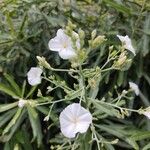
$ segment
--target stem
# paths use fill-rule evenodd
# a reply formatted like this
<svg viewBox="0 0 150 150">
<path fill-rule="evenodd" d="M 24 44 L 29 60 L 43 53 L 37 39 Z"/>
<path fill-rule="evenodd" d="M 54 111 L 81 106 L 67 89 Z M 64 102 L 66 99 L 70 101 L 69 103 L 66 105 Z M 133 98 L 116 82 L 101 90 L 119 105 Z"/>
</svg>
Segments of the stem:
<svg viewBox="0 0 150 150">
<path fill-rule="evenodd" d="M 63 86 L 59 84 L 59 85 L 48 78 L 44 77 L 41 77 L 44 79 L 52 83 L 58 87 L 61 87 L 63 89 L 72 90 L 70 88 L 65 86 L 64 88 Z"/>
<path fill-rule="evenodd" d="M 94 140 L 96 141 L 98 150 L 100 150 L 99 141 L 99 140 L 96 134 L 95 128 L 92 122 L 91 127 L 91 129 L 94 136 Z"/>
<path fill-rule="evenodd" d="M 79 135 L 78 133 L 77 135 L 72 146 L 71 150 L 75 150 L 76 140 L 78 139 Z"/>
<path fill-rule="evenodd" d="M 61 100 L 57 100 L 52 102 L 53 101 L 42 103 L 37 104 L 36 106 L 39 106 L 49 104 L 53 104 L 64 101 L 67 99 L 59 99 Z"/>
<path fill-rule="evenodd" d="M 112 60 L 116 59 L 115 58 L 111 58 L 109 59 L 108 57 L 108 59 L 101 68 L 102 69 Z"/>
<path fill-rule="evenodd" d="M 135 22 L 132 32 L 132 36 L 134 34 L 138 24 L 141 18 L 141 16 L 145 6 L 147 0 L 143 0 L 143 3 L 140 11 L 137 19 Z"/>
<path fill-rule="evenodd" d="M 139 113 L 139 110 L 130 109 L 128 108 L 120 107 L 114 104 L 109 103 L 101 101 L 94 99 L 96 100 L 91 99 L 92 101 L 96 101 L 98 103 L 104 104 L 117 108 L 121 110 L 125 110 L 133 112 Z"/>
<path fill-rule="evenodd" d="M 81 85 L 83 88 L 83 97 L 85 102 L 87 102 L 87 94 L 86 90 L 85 79 L 83 73 L 82 66 L 80 64 L 79 69 L 79 73 L 81 77 L 81 84 L 83 85 Z"/>
<path fill-rule="evenodd" d="M 103 70 L 100 71 L 103 72 L 110 71 L 111 70 L 115 70 L 113 69 L 115 68 L 111 67 Z"/>
<path fill-rule="evenodd" d="M 73 72 L 78 73 L 80 71 L 71 69 L 70 70 L 66 69 L 58 69 L 52 68 L 49 70 L 59 72 Z"/>
</svg>

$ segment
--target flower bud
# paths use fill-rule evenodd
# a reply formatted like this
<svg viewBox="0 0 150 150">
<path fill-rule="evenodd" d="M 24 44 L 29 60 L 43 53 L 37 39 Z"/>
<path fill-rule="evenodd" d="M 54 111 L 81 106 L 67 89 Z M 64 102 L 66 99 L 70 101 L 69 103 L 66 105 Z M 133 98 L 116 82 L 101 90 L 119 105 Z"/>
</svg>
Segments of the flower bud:
<svg viewBox="0 0 150 150">
<path fill-rule="evenodd" d="M 35 57 L 38 59 L 39 63 L 39 65 L 48 69 L 51 69 L 52 67 L 50 65 L 42 55 L 42 57 L 38 56 Z"/>
<path fill-rule="evenodd" d="M 85 32 L 81 29 L 80 28 L 78 32 L 80 39 L 84 39 L 85 37 Z"/>
<path fill-rule="evenodd" d="M 92 41 L 96 36 L 97 32 L 96 29 L 94 29 L 91 34 Z"/>
<path fill-rule="evenodd" d="M 120 55 L 118 62 L 118 66 L 119 66 L 123 65 L 127 58 L 128 57 L 124 55 Z"/>
<path fill-rule="evenodd" d="M 102 44 L 105 40 L 106 42 L 105 36 L 101 36 L 101 35 L 97 37 L 93 40 L 92 45 L 92 47 L 95 48 Z"/>
</svg>

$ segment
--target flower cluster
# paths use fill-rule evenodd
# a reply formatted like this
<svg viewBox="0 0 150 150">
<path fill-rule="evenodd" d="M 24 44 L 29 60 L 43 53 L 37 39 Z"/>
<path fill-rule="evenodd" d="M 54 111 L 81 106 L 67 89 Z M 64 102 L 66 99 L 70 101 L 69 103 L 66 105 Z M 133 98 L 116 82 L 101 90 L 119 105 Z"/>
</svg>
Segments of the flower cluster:
<svg viewBox="0 0 150 150">
<path fill-rule="evenodd" d="M 83 107 L 82 107 L 80 103 L 73 103 L 69 105 L 60 113 L 59 119 L 60 123 L 60 128 L 63 135 L 68 138 L 73 138 L 75 137 L 77 133 L 85 133 L 88 129 L 90 125 L 91 123 L 92 125 L 92 115 L 89 110 L 88 110 Z M 49 41 L 48 45 L 50 50 L 58 52 L 59 56 L 63 59 L 67 60 L 67 59 L 71 60 L 75 58 L 77 58 L 78 59 L 81 46 L 80 43 L 82 43 L 80 40 L 79 36 L 76 32 L 72 31 L 72 34 L 73 38 L 66 34 L 65 30 L 61 29 L 60 28 L 57 32 L 56 36 Z M 32 67 L 27 74 L 28 82 L 30 85 L 34 86 L 40 84 L 41 82 L 42 77 L 41 76 L 43 71 L 41 68 L 37 67 Z M 131 40 L 128 36 L 117 35 L 117 36 L 122 43 L 122 48 L 125 50 L 126 49 L 132 52 L 134 56 L 136 55 L 135 50 L 132 45 Z M 99 36 L 95 39 L 96 34 L 94 31 L 92 35 L 92 40 L 90 41 L 91 45 L 94 45 L 94 46 L 91 47 L 95 47 L 94 40 L 95 41 L 97 41 L 95 43 L 99 43 L 99 44 L 104 41 L 106 41 L 105 36 Z M 41 65 L 39 65 L 51 70 L 55 69 L 51 67 L 46 61 L 44 57 L 41 57 L 37 56 L 37 58 Z M 138 96 L 140 92 L 138 87 L 135 83 L 131 82 L 129 82 L 130 89 L 135 92 L 136 95 Z M 119 61 L 118 59 L 119 64 L 124 64 L 127 58 L 126 53 L 127 52 L 123 51 L 119 57 Z M 22 108 L 26 104 L 25 100 L 20 99 L 18 103 L 18 107 Z M 145 111 L 142 113 L 150 119 L 150 113 L 149 109 Z"/>
</svg>

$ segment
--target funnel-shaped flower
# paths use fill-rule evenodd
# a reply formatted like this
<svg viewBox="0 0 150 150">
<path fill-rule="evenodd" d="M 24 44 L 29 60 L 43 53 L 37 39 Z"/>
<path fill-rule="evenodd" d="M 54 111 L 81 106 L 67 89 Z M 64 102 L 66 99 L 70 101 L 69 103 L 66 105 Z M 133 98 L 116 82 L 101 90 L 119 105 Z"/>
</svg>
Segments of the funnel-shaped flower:
<svg viewBox="0 0 150 150">
<path fill-rule="evenodd" d="M 130 51 L 135 55 L 137 55 L 135 53 L 135 49 L 133 47 L 131 40 L 128 36 L 129 35 L 124 36 L 118 35 L 117 36 L 122 43 L 125 49 L 129 50 Z"/>
<path fill-rule="evenodd" d="M 76 52 L 75 51 L 72 46 L 72 42 L 71 38 L 67 35 L 65 33 L 63 29 L 59 29 L 57 32 L 57 33 L 56 37 L 55 37 L 49 41 L 48 45 L 50 50 L 55 51 L 57 51 L 58 52 L 60 57 L 63 59 L 71 59 L 77 56 Z M 80 47 L 79 41 L 79 37 L 77 33 L 75 32 L 73 32 L 73 36 L 76 38 L 77 38 L 76 46 L 79 47 Z"/>
<path fill-rule="evenodd" d="M 92 122 L 92 116 L 90 112 L 84 108 L 79 104 L 78 103 L 74 103 L 72 104 L 71 104 L 64 109 L 61 113 L 59 119 L 60 119 L 60 123 L 61 131 L 63 134 L 65 136 L 69 138 L 74 138 L 76 134 L 76 133 L 80 132 L 78 133 L 85 133 L 89 127 L 89 126 Z"/>
<path fill-rule="evenodd" d="M 30 85 L 34 86 L 41 83 L 41 76 L 42 72 L 43 72 L 41 68 L 37 67 L 31 67 L 31 68 L 27 74 L 28 81 Z"/>
</svg>

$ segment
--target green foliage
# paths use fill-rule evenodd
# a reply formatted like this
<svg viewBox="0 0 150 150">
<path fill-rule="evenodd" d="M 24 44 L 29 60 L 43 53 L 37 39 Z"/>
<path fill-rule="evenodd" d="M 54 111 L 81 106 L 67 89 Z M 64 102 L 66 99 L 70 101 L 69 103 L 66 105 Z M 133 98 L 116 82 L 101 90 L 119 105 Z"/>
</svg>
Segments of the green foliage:
<svg viewBox="0 0 150 150">
<path fill-rule="evenodd" d="M 150 50 L 150 2 L 147 0 L 119 0 L 57 0 L 50 1 L 44 0 L 1 0 L 0 5 L 0 82 L 0 141 L 4 150 L 15 150 L 51 149 L 66 150 L 72 149 L 95 150 L 100 149 L 104 150 L 125 149 L 147 150 L 150 149 L 150 121 L 145 117 L 140 115 L 140 109 L 148 107 L 150 104 L 149 97 L 150 99 L 150 77 L 149 68 L 150 62 L 149 58 Z M 58 120 L 60 112 L 71 102 L 80 102 L 91 111 L 93 118 L 93 123 L 88 131 L 84 134 L 77 134 L 76 138 L 72 139 L 67 139 L 61 134 Z M 71 36 L 72 29 L 79 33 L 81 48 L 78 52 L 79 59 L 73 60 L 71 62 L 62 60 L 55 52 L 49 51 L 48 46 L 48 41 L 53 38 L 59 28 L 65 28 L 67 33 Z M 33 66 L 38 65 L 44 69 L 41 85 L 30 87 L 26 81 L 27 71 Z M 122 55 L 120 43 L 116 36 L 117 34 L 130 36 L 136 51 L 135 57 L 128 51 Z M 133 81 L 139 85 L 140 90 L 140 94 L 137 98 L 128 87 L 128 81 Z M 21 108 L 18 107 L 19 100 L 25 100 L 25 106 Z M 73 36 L 71 40 L 75 40 Z"/>
</svg>

